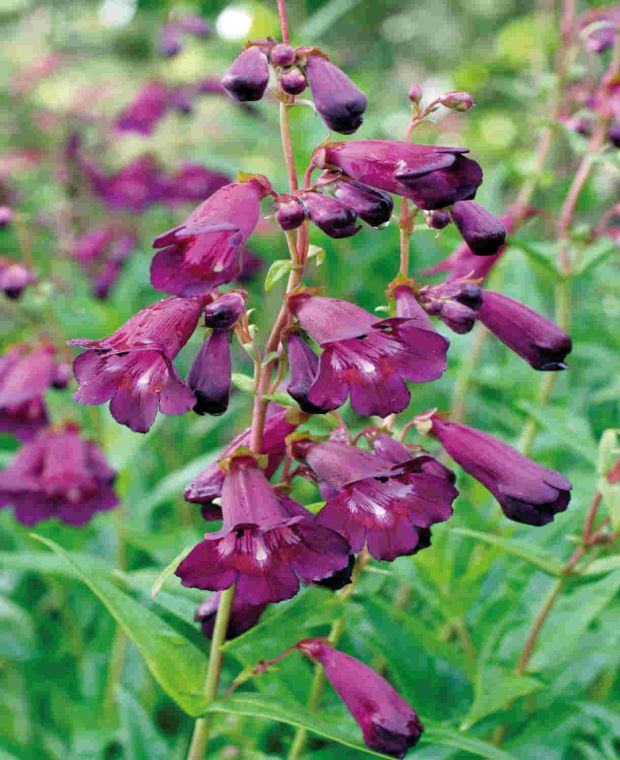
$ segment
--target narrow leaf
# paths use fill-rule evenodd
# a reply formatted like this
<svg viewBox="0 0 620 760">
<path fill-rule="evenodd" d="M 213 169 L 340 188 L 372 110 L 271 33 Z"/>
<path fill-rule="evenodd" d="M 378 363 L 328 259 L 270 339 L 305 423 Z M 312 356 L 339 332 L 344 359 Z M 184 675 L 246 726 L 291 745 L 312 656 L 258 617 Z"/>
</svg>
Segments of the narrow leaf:
<svg viewBox="0 0 620 760">
<path fill-rule="evenodd" d="M 266 275 L 264 285 L 265 291 L 270 291 L 278 281 L 288 274 L 293 267 L 293 262 L 289 259 L 278 259 L 272 263 Z"/>
</svg>

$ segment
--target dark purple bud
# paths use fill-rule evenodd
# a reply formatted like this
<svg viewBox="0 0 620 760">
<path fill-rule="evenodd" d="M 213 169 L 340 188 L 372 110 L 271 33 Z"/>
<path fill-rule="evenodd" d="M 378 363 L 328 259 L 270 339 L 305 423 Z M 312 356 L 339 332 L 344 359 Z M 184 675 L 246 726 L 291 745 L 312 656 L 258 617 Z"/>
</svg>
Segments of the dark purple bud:
<svg viewBox="0 0 620 760">
<path fill-rule="evenodd" d="M 434 286 L 426 286 L 420 291 L 420 295 L 429 313 L 436 315 L 452 330 L 458 334 L 465 334 L 471 331 L 477 318 L 477 311 L 482 301 L 481 290 L 475 283 L 467 282 L 449 282 Z"/>
<path fill-rule="evenodd" d="M 367 98 L 339 68 L 321 56 L 312 55 L 308 57 L 305 69 L 306 76 L 313 96 L 315 106 L 326 125 L 331 129 L 342 134 L 352 134 L 361 126 L 367 105 Z"/>
<path fill-rule="evenodd" d="M 338 179 L 329 184 L 329 189 L 333 191 L 336 198 L 354 210 L 359 218 L 371 226 L 376 227 L 386 224 L 390 221 L 393 209 L 393 200 L 389 194 L 353 180 Z"/>
<path fill-rule="evenodd" d="M 433 416 L 430 434 L 437 437 L 448 454 L 466 471 L 486 487 L 497 499 L 505 515 L 512 520 L 534 526 L 544 525 L 552 521 L 556 513 L 565 511 L 570 501 L 571 484 L 559 473 L 535 463 L 516 450 L 494 437 L 469 427 L 448 421 L 438 416 Z"/>
<path fill-rule="evenodd" d="M 319 364 L 319 359 L 311 348 L 301 336 L 292 332 L 287 338 L 287 345 L 290 374 L 289 384 L 286 389 L 288 393 L 299 405 L 302 410 L 309 414 L 324 414 L 327 410 L 312 403 L 308 398 L 308 394 L 317 377 Z"/>
<path fill-rule="evenodd" d="M 352 574 L 355 563 L 355 557 L 352 553 L 349 557 L 349 562 L 348 566 L 340 570 L 336 571 L 331 575 L 324 579 L 315 582 L 315 585 L 327 588 L 333 591 L 336 591 L 351 583 Z"/>
<path fill-rule="evenodd" d="M 620 122 L 614 122 L 609 126 L 607 135 L 610 142 L 615 148 L 620 148 Z"/>
<path fill-rule="evenodd" d="M 13 218 L 13 214 L 12 209 L 8 206 L 0 206 L 0 229 L 6 227 L 11 223 Z"/>
<path fill-rule="evenodd" d="M 195 14 L 189 14 L 180 18 L 178 22 L 183 31 L 198 37 L 204 37 L 208 36 L 210 29 L 208 22 L 200 16 Z"/>
<path fill-rule="evenodd" d="M 478 204 L 472 201 L 461 201 L 454 204 L 450 209 L 451 216 L 461 235 L 473 253 L 477 255 L 488 256 L 496 254 L 506 241 L 506 230 L 502 222 Z"/>
<path fill-rule="evenodd" d="M 451 219 L 449 212 L 444 209 L 438 209 L 430 212 L 426 217 L 426 222 L 429 228 L 440 230 L 445 228 L 450 223 Z"/>
<path fill-rule="evenodd" d="M 306 220 L 306 213 L 302 204 L 296 198 L 290 198 L 292 199 L 277 203 L 276 220 L 280 227 L 285 231 L 289 231 L 297 228 Z"/>
<path fill-rule="evenodd" d="M 258 46 L 251 46 L 242 52 L 235 60 L 223 78 L 222 83 L 227 92 L 236 100 L 243 102 L 258 101 L 263 97 L 269 81 L 269 70 L 268 59 Z"/>
<path fill-rule="evenodd" d="M 285 73 L 280 78 L 280 84 L 283 91 L 290 95 L 299 95 L 306 89 L 307 85 L 306 79 L 301 71 L 297 69 L 293 69 Z"/>
<path fill-rule="evenodd" d="M 52 380 L 52 387 L 59 390 L 67 387 L 72 376 L 72 372 L 71 365 L 67 362 L 62 362 L 55 365 Z"/>
<path fill-rule="evenodd" d="M 369 748 L 396 758 L 403 758 L 409 749 L 416 745 L 424 729 L 416 713 L 383 677 L 357 659 L 335 649 L 321 639 L 308 639 L 298 643 L 297 648 L 305 654 L 322 665 L 327 678 L 361 729 L 364 741 Z"/>
<path fill-rule="evenodd" d="M 284 44 L 277 44 L 271 51 L 271 61 L 275 66 L 284 67 L 290 66 L 295 62 L 296 54 L 294 49 L 288 45 Z"/>
<path fill-rule="evenodd" d="M 245 308 L 245 298 L 239 292 L 232 292 L 222 295 L 206 306 L 204 314 L 206 327 L 222 330 L 226 330 L 230 329 L 235 325 Z"/>
<path fill-rule="evenodd" d="M 362 227 L 356 224 L 357 214 L 353 209 L 338 199 L 323 195 L 317 192 L 309 192 L 304 194 L 301 200 L 309 217 L 315 225 L 330 237 L 337 239 L 354 236 Z"/>
<path fill-rule="evenodd" d="M 34 274 L 23 264 L 8 262 L 5 260 L 0 263 L 0 288 L 9 299 L 14 300 L 18 300 L 26 287 L 36 281 Z"/>
<path fill-rule="evenodd" d="M 442 94 L 439 98 L 439 102 L 448 109 L 463 112 L 468 111 L 474 104 L 472 96 L 469 93 L 461 91 L 453 91 Z"/>
<path fill-rule="evenodd" d="M 162 25 L 160 30 L 159 45 L 161 53 L 167 58 L 171 58 L 179 54 L 182 48 L 182 30 L 178 24 L 173 22 Z"/>
<path fill-rule="evenodd" d="M 496 292 L 484 291 L 482 304 L 478 312 L 478 318 L 497 338 L 528 362 L 535 370 L 554 371 L 566 369 L 565 358 L 572 350 L 572 339 L 560 328 L 548 319 L 521 303 Z"/>
<path fill-rule="evenodd" d="M 234 595 L 231 612 L 226 635 L 226 640 L 233 639 L 251 629 L 256 625 L 267 606 L 266 604 L 254 605 L 248 603 L 238 595 Z M 216 616 L 222 592 L 216 592 L 198 606 L 194 615 L 194 619 L 201 624 L 202 633 L 208 638 L 212 640 Z"/>
<path fill-rule="evenodd" d="M 421 100 L 423 95 L 423 91 L 421 86 L 415 83 L 410 86 L 408 93 L 408 97 L 411 102 L 415 104 L 419 104 Z"/>
<path fill-rule="evenodd" d="M 209 338 L 203 343 L 194 360 L 187 376 L 187 383 L 189 387 L 195 394 L 197 400 L 193 409 L 199 415 L 208 414 L 216 416 L 222 414 L 227 410 L 230 396 L 232 364 L 231 355 L 231 336 L 227 330 L 214 330 Z"/>
</svg>

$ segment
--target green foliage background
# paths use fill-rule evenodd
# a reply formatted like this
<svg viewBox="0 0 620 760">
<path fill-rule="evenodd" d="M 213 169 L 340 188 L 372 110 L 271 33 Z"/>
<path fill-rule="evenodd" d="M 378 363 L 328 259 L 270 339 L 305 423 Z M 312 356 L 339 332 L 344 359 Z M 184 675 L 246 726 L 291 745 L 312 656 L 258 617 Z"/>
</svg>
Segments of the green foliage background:
<svg viewBox="0 0 620 760">
<path fill-rule="evenodd" d="M 610 149 L 597 156 L 595 171 L 580 201 L 571 246 L 581 264 L 571 284 L 575 351 L 548 404 L 539 404 L 541 376 L 496 341 L 488 339 L 475 367 L 467 362 L 476 333 L 452 337 L 448 372 L 436 384 L 417 386 L 403 421 L 431 406 L 448 409 L 456 387 L 469 379 L 466 411 L 471 424 L 515 444 L 529 415 L 540 423 L 531 455 L 562 472 L 575 484 L 572 506 L 549 527 L 535 529 L 508 523 L 481 485 L 459 472 L 460 495 L 452 521 L 433 529 L 433 547 L 414 557 L 370 566 L 347 609 L 343 649 L 380 668 L 416 708 L 428 729 L 415 755 L 420 760 L 458 760 L 474 756 L 504 760 L 614 760 L 620 755 L 620 556 L 616 545 L 597 549 L 583 575 L 569 579 L 539 638 L 527 675 L 514 670 L 533 620 L 575 546 L 589 502 L 617 447 L 620 270 L 616 246 L 609 243 L 586 244 L 587 232 L 618 196 L 618 154 Z M 80 531 L 52 522 L 37 526 L 38 541 L 4 509 L 0 515 L 0 758 L 183 758 L 195 715 L 204 710 L 200 690 L 208 645 L 191 619 L 203 593 L 181 588 L 172 575 L 154 599 L 150 589 L 164 567 L 205 531 L 197 508 L 182 501 L 182 489 L 249 420 L 251 396 L 237 391 L 227 415 L 217 418 L 164 418 L 144 437 L 115 425 L 106 409 L 77 407 L 69 390 L 51 397 L 54 420 L 77 419 L 102 445 L 118 472 L 122 509 L 100 515 Z M 0 1 L 3 62 L 0 74 L 0 151 L 39 147 L 45 155 L 35 167 L 16 177 L 25 231 L 43 284 L 16 306 L 1 304 L 5 345 L 45 332 L 57 339 L 105 336 L 155 297 L 147 279 L 152 237 L 182 220 L 186 212 L 157 208 L 137 220 L 142 244 L 108 302 L 93 302 L 83 275 L 61 254 L 57 222 L 69 210 L 85 226 L 107 219 L 105 209 L 85 193 L 70 203 L 56 179 L 55 155 L 78 118 L 70 112 L 78 94 L 89 86 L 87 142 L 111 171 L 148 149 L 170 170 L 182 160 L 196 160 L 233 175 L 239 170 L 263 173 L 285 189 L 274 102 L 264 101 L 250 116 L 224 99 L 204 98 L 191 117 L 167 116 L 150 139 L 114 135 L 104 126 L 151 76 L 179 82 L 220 75 L 240 47 L 213 37 L 191 42 L 177 59 L 163 62 L 154 47 L 158 26 L 175 4 L 142 0 L 128 26 L 102 27 L 95 2 Z M 408 120 L 407 87 L 416 80 L 432 90 L 468 89 L 476 100 L 476 109 L 421 128 L 419 140 L 467 145 L 486 170 L 480 202 L 500 213 L 532 173 L 535 138 L 548 117 L 558 34 L 554 3 L 519 0 L 384 0 L 288 0 L 293 42 L 322 45 L 370 97 L 361 137 L 401 138 Z M 307 725 L 313 734 L 304 758 L 351 760 L 374 754 L 360 744 L 359 732 L 329 689 L 318 717 L 304 708 L 311 679 L 309 664 L 292 655 L 273 672 L 248 682 L 231 699 L 211 706 L 218 714 L 208 758 L 285 758 L 295 725 Z M 556 253 L 553 224 L 586 143 L 555 125 L 552 150 L 533 201 L 546 213 L 518 233 L 490 285 L 552 317 Z M 328 254 L 309 279 L 369 309 L 385 304 L 384 288 L 398 269 L 398 229 L 394 225 L 335 243 L 314 229 L 311 240 Z M 324 634 L 341 611 L 335 597 L 313 587 L 270 611 L 259 626 L 228 645 L 223 680 L 227 685 L 238 673 L 306 636 Z M 61 50 L 67 62 L 23 98 L 10 93 L 15 74 L 38 54 Z M 414 273 L 444 257 L 458 243 L 454 231 L 415 233 L 412 258 Z M 327 132 L 307 108 L 293 114 L 293 136 L 299 168 Z M 262 339 L 281 299 L 282 281 L 265 294 L 261 274 L 250 287 Z M 274 1 L 241 3 L 254 15 L 251 38 L 279 35 Z M 252 242 L 267 263 L 286 256 L 283 237 L 268 223 Z M 620 496 L 608 487 L 602 507 L 617 526 L 620 516 Z M 20 243 L 13 227 L 0 232 L 0 250 L 17 255 Z M 213 21 L 227 2 L 184 3 Z M 17 445 L 7 436 L 0 439 L 0 463 L 8 464 Z M 599 71 L 599 60 L 581 55 L 574 74 Z M 198 344 L 198 335 L 181 357 L 184 371 Z M 251 373 L 248 357 L 237 355 L 236 371 Z M 508 726 L 500 749 L 492 741 L 504 724 Z M 54 116 L 43 130 L 37 115 L 43 111 Z M 364 422 L 347 412 L 353 430 Z"/>
</svg>

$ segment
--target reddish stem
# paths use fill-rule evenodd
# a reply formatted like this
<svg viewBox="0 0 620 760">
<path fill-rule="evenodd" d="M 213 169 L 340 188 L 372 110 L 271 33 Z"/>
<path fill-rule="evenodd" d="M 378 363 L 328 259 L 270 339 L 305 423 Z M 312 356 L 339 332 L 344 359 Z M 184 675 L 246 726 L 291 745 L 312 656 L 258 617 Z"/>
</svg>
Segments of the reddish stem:
<svg viewBox="0 0 620 760">
<path fill-rule="evenodd" d="M 279 0 L 277 1 L 280 22 L 282 41 L 285 44 L 289 44 L 289 34 L 287 18 L 286 13 L 285 0 Z"/>
</svg>

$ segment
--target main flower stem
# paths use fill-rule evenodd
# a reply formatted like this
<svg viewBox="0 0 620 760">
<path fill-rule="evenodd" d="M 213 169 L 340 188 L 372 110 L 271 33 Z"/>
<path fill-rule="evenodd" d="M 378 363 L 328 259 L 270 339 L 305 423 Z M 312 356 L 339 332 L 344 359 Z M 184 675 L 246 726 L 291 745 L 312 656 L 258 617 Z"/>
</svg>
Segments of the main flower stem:
<svg viewBox="0 0 620 760">
<path fill-rule="evenodd" d="M 225 641 L 235 590 L 234 585 L 222 592 L 216 618 L 210 650 L 208 667 L 205 679 L 203 695 L 207 706 L 216 699 L 223 659 L 223 653 L 221 649 Z M 186 760 L 204 760 L 209 733 L 209 717 L 205 716 L 196 720 L 189 750 Z"/>
</svg>

